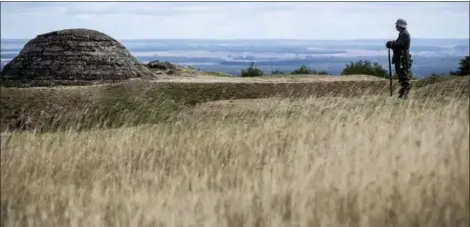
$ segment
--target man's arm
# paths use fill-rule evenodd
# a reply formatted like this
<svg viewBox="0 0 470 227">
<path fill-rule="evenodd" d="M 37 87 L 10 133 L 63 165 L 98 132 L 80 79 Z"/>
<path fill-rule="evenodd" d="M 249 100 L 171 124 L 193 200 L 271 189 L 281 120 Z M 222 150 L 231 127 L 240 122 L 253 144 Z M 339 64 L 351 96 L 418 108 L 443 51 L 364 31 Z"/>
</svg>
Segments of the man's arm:
<svg viewBox="0 0 470 227">
<path fill-rule="evenodd" d="M 406 43 L 410 42 L 410 38 L 408 34 L 406 33 L 401 33 L 396 41 L 392 41 L 391 46 L 392 49 L 402 49 L 404 48 Z"/>
</svg>

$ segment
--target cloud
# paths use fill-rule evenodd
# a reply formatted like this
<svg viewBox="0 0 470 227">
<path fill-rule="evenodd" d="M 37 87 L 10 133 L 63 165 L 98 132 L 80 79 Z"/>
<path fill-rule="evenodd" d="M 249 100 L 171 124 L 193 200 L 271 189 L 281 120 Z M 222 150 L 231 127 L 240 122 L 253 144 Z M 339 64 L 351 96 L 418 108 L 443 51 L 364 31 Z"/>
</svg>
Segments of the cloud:
<svg viewBox="0 0 470 227">
<path fill-rule="evenodd" d="M 152 3 L 142 2 L 131 3 L 119 3 L 111 5 L 94 5 L 87 7 L 68 8 L 65 14 L 76 15 L 84 14 L 105 15 L 137 15 L 160 16 L 172 16 L 184 14 L 186 15 L 191 14 L 202 14 L 213 13 L 212 8 L 203 7 L 195 5 L 177 6 L 176 7 L 166 2 L 162 2 L 151 4 Z"/>
<path fill-rule="evenodd" d="M 38 34 L 60 29 L 81 27 L 99 30 L 117 38 L 189 38 L 214 39 L 266 38 L 313 39 L 360 39 L 369 38 L 392 39 L 398 35 L 393 25 L 398 18 L 407 19 L 412 37 L 429 38 L 469 38 L 469 10 L 468 3 L 462 2 L 29 2 L 23 3 L 13 2 L 3 3 L 1 5 L 1 31 L 2 37 L 32 38 Z"/>
</svg>

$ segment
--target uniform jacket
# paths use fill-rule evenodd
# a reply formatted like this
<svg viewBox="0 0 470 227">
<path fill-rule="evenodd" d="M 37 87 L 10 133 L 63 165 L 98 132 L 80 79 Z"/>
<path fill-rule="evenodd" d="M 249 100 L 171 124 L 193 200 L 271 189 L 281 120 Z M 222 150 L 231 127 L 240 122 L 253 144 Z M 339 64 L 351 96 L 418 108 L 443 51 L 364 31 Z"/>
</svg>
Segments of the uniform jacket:
<svg viewBox="0 0 470 227">
<path fill-rule="evenodd" d="M 397 40 L 393 41 L 391 45 L 391 47 L 393 51 L 393 56 L 392 61 L 394 64 L 399 62 L 400 58 L 400 56 L 402 56 L 409 51 L 411 38 L 410 39 L 410 35 L 406 29 L 404 29 L 404 30 L 400 32 L 398 37 Z"/>
</svg>

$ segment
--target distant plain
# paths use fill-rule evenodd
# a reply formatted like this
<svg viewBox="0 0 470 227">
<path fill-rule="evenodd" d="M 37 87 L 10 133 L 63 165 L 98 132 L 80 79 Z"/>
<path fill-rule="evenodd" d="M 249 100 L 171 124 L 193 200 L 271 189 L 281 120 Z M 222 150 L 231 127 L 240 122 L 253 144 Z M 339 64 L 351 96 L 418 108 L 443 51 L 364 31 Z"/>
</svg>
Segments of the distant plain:
<svg viewBox="0 0 470 227">
<path fill-rule="evenodd" d="M 140 62 L 144 63 L 155 60 L 166 61 L 177 64 L 190 65 L 205 71 L 220 72 L 229 74 L 238 75 L 241 69 L 248 67 L 250 62 L 254 61 L 258 67 L 268 74 L 274 70 L 289 72 L 303 65 L 319 70 L 327 70 L 330 74 L 339 75 L 347 63 L 363 60 L 380 63 L 384 68 L 388 68 L 387 51 L 384 40 L 158 40 L 154 40 L 120 40 Z M 411 49 L 414 61 L 412 70 L 418 79 L 434 74 L 441 74 L 456 70 L 460 59 L 469 54 L 469 46 L 468 39 L 413 39 Z M 3 65 L 15 57 L 28 40 L 24 39 L 2 39 L 1 48 L 1 60 Z"/>
</svg>

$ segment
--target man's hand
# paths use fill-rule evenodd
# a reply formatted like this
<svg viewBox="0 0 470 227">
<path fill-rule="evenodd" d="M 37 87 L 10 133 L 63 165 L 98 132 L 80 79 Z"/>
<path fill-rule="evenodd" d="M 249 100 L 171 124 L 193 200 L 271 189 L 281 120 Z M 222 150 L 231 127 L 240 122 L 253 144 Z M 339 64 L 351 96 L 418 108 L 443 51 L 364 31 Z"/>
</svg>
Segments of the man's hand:
<svg viewBox="0 0 470 227">
<path fill-rule="evenodd" d="M 386 46 L 388 48 L 392 48 L 392 45 L 393 41 L 387 41 Z"/>
</svg>

